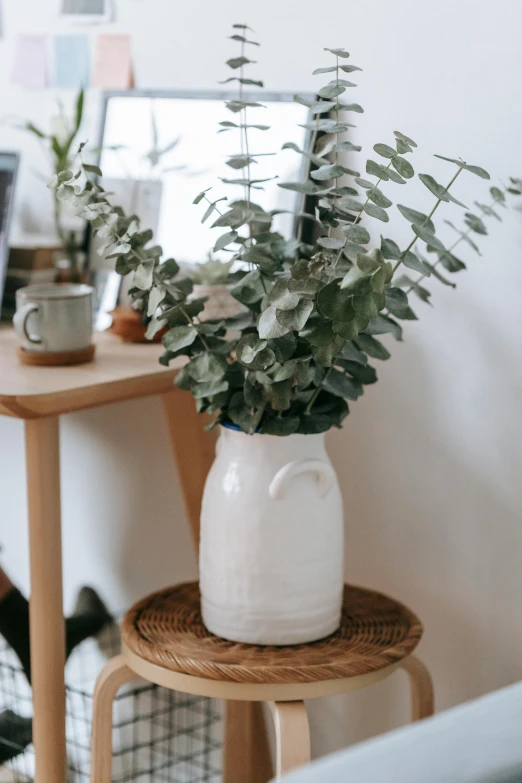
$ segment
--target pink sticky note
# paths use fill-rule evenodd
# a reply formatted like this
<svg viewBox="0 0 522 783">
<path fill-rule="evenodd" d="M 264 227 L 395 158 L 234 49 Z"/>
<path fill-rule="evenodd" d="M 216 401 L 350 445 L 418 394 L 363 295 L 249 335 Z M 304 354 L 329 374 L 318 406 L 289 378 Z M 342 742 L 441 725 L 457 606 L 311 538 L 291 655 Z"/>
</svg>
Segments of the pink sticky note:
<svg viewBox="0 0 522 783">
<path fill-rule="evenodd" d="M 129 35 L 100 35 L 97 39 L 96 54 L 92 86 L 111 89 L 126 89 L 134 86 L 134 81 L 130 39 Z"/>
<path fill-rule="evenodd" d="M 48 82 L 47 73 L 47 65 L 46 36 L 42 35 L 20 35 L 17 42 L 12 79 L 13 83 L 30 88 L 45 88 Z"/>
</svg>

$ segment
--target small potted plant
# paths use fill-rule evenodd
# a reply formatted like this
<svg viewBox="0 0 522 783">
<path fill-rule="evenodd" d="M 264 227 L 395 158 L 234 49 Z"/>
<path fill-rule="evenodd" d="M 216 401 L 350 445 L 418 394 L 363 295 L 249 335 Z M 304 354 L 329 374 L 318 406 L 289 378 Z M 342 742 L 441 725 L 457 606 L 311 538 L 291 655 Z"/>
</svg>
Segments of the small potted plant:
<svg viewBox="0 0 522 783">
<path fill-rule="evenodd" d="M 231 291 L 233 284 L 231 280 L 231 268 L 235 261 L 224 262 L 209 255 L 208 261 L 195 267 L 189 275 L 194 285 L 191 297 L 193 299 L 206 298 L 205 307 L 199 317 L 200 320 L 216 320 L 233 318 L 246 311 L 245 306 L 232 296 Z"/>
<path fill-rule="evenodd" d="M 347 165 L 346 155 L 361 151 L 346 136 L 351 124 L 345 119 L 363 111 L 360 104 L 346 100 L 357 66 L 351 64 L 346 49 L 327 49 L 329 61 L 313 72 L 323 76 L 316 101 L 310 101 L 310 146 L 284 145 L 307 160 L 307 175 L 299 182 L 280 182 L 281 187 L 316 198 L 316 206 L 299 217 L 315 226 L 315 240 L 286 239 L 272 229 L 273 212 L 256 203 L 253 190 L 264 181 L 253 173 L 257 160 L 254 134 L 267 131 L 251 116 L 262 111 L 259 102 L 244 99 L 243 87 L 263 84 L 245 76 L 251 32 L 245 25 L 234 25 L 233 37 L 241 51 L 227 63 L 239 88 L 237 100 L 226 103 L 234 118 L 221 122 L 221 129 L 238 136 L 238 151 L 226 161 L 234 173 L 222 181 L 241 193 L 230 200 L 200 192 L 194 203 L 206 203 L 205 220 L 211 218 L 218 234 L 213 252 L 226 249 L 239 268 L 231 294 L 250 314 L 233 333 L 229 319 L 204 321 L 205 298 L 192 296 L 193 283 L 180 275 L 175 259 L 161 262 L 162 248 L 150 245 L 151 233 L 140 229 L 138 219 L 113 208 L 101 185 L 91 180 L 87 168 L 61 173 L 54 186 L 92 225 L 122 275 L 133 275 L 132 293 L 139 308 L 150 317 L 148 337 L 165 328 L 163 364 L 183 355 L 189 360 L 176 377 L 176 385 L 192 393 L 199 411 L 210 413 L 221 430 L 218 453 L 207 480 L 201 518 L 200 580 L 203 618 L 210 631 L 236 641 L 269 644 L 310 642 L 335 631 L 339 624 L 343 579 L 343 515 L 340 488 L 324 445 L 325 432 L 342 425 L 350 407 L 378 377 L 373 363 L 388 359 L 391 353 L 379 337 L 389 334 L 401 341 L 404 325 L 417 318 L 413 300 L 429 301 L 431 294 L 425 281 L 454 286 L 451 276 L 466 267 L 456 250 L 465 243 L 478 253 L 476 238 L 487 232 L 485 220 L 505 204 L 504 190 L 492 186 L 488 203 L 465 208 L 455 191 L 460 176 L 491 177 L 482 167 L 441 155 L 448 166 L 447 184 L 440 184 L 427 172 L 417 175 L 434 199 L 429 213 L 406 205 L 403 194 L 414 177 L 415 140 L 396 130 L 387 142 L 375 144 L 361 174 Z M 464 226 L 449 245 L 437 235 L 435 216 L 442 205 L 464 210 Z M 403 247 L 385 230 L 391 209 L 397 210 L 411 228 L 409 241 Z M 377 243 L 369 230 L 378 226 L 383 231 Z M 85 185 L 77 184 L 83 172 Z"/>
<path fill-rule="evenodd" d="M 24 122 L 21 127 L 42 142 L 55 178 L 62 172 L 70 168 L 78 145 L 76 140 L 82 123 L 84 107 L 84 92 L 81 88 L 76 97 L 73 115 L 68 118 L 60 102 L 58 115 L 54 119 L 54 129 L 47 134 L 30 121 Z M 74 220 L 74 213 L 65 214 L 64 205 L 58 190 L 53 189 L 53 214 L 55 231 L 63 249 L 63 254 L 55 260 L 57 271 L 57 282 L 83 282 L 84 273 L 85 255 L 84 250 L 85 232 L 88 222 L 85 218 L 80 221 L 80 226 L 71 227 L 71 216 Z M 78 215 L 75 220 L 78 225 Z"/>
</svg>

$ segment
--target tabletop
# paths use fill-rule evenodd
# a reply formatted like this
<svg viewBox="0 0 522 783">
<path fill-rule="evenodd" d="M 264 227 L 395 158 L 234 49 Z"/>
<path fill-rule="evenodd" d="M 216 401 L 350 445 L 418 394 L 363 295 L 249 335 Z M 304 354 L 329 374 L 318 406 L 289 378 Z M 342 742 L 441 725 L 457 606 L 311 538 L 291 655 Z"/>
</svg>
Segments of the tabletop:
<svg viewBox="0 0 522 783">
<path fill-rule="evenodd" d="M 0 414 L 25 419 L 43 417 L 85 409 L 112 402 L 166 392 L 172 389 L 174 376 L 184 360 L 173 362 L 168 368 L 159 364 L 158 360 L 164 348 L 159 344 L 143 344 L 123 343 L 120 338 L 108 333 L 98 333 L 93 340 L 96 346 L 95 359 L 91 362 L 74 366 L 54 367 L 27 366 L 20 363 L 17 354 L 18 340 L 12 328 L 7 326 L 0 328 Z"/>
</svg>

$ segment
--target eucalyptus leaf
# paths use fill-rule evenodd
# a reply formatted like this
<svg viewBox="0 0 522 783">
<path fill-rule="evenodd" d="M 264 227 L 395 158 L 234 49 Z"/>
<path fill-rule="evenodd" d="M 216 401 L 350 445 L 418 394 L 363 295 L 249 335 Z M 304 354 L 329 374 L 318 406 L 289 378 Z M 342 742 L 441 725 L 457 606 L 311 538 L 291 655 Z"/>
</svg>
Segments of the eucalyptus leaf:
<svg viewBox="0 0 522 783">
<path fill-rule="evenodd" d="M 349 57 L 349 54 L 345 49 L 341 48 L 325 48 L 324 51 L 327 51 L 335 55 L 336 57 L 347 58 Z"/>
<path fill-rule="evenodd" d="M 370 235 L 367 229 L 362 226 L 358 225 L 349 225 L 343 228 L 343 232 L 348 239 L 355 243 L 367 244 L 370 240 Z"/>
<path fill-rule="evenodd" d="M 355 341 L 356 346 L 370 357 L 382 360 L 390 359 L 390 354 L 389 352 L 382 343 L 373 337 L 367 334 L 360 334 Z"/>
<path fill-rule="evenodd" d="M 277 308 L 285 310 L 293 310 L 298 305 L 300 300 L 298 295 L 289 291 L 287 280 L 278 280 L 268 295 L 268 300 L 271 305 L 275 305 Z"/>
<path fill-rule="evenodd" d="M 303 298 L 313 298 L 315 296 L 322 286 L 321 281 L 313 278 L 308 278 L 301 280 L 292 278 L 287 282 L 288 290 L 293 293 L 294 293 Z"/>
<path fill-rule="evenodd" d="M 392 165 L 401 176 L 407 179 L 412 178 L 415 172 L 412 165 L 406 159 L 396 155 L 392 160 Z"/>
<path fill-rule="evenodd" d="M 385 259 L 389 259 L 398 260 L 401 256 L 401 252 L 399 247 L 394 240 L 387 238 L 383 238 L 381 234 L 381 251 Z"/>
<path fill-rule="evenodd" d="M 449 280 L 441 274 L 434 264 L 433 265 L 426 261 L 424 263 L 429 269 L 431 274 L 438 280 L 445 285 L 449 287 L 455 288 L 456 284 Z"/>
<path fill-rule="evenodd" d="M 284 310 L 276 309 L 276 315 L 277 321 L 281 326 L 287 330 L 299 331 L 303 329 L 313 309 L 313 302 L 307 299 L 301 299 L 298 303 L 296 307 L 290 310 Z M 272 336 L 281 336 L 279 335 L 269 335 Z"/>
<path fill-rule="evenodd" d="M 317 244 L 327 249 L 338 250 L 344 247 L 346 241 L 335 237 L 319 237 L 317 240 Z"/>
<path fill-rule="evenodd" d="M 406 267 L 428 277 L 430 273 L 429 267 L 424 260 L 420 259 L 414 252 L 408 250 L 401 258 L 402 262 Z"/>
<path fill-rule="evenodd" d="M 431 175 L 423 174 L 418 174 L 419 178 L 423 183 L 436 197 L 442 201 L 447 202 L 451 201 L 456 204 L 465 208 L 467 207 L 463 203 L 459 201 L 450 193 L 448 189 L 439 184 Z"/>
<path fill-rule="evenodd" d="M 397 208 L 399 211 L 410 223 L 423 226 L 433 233 L 435 232 L 435 226 L 428 216 L 414 209 L 398 204 Z"/>
<path fill-rule="evenodd" d="M 325 346 L 312 346 L 311 350 L 314 361 L 321 367 L 330 367 L 342 349 L 345 344 L 345 340 L 337 334 L 334 341 Z"/>
<path fill-rule="evenodd" d="M 258 332 L 261 338 L 265 339 L 272 338 L 278 338 L 288 333 L 292 329 L 283 325 L 277 318 L 277 308 L 274 306 L 269 306 L 262 313 L 258 323 Z"/>
<path fill-rule="evenodd" d="M 366 203 L 364 206 L 364 210 L 368 215 L 377 219 L 383 222 L 389 222 L 389 217 L 384 208 L 372 203 Z"/>
<path fill-rule="evenodd" d="M 338 178 L 344 174 L 344 169 L 340 165 L 334 164 L 328 164 L 322 166 L 315 170 L 310 173 L 311 177 L 316 180 L 323 181 L 334 179 Z"/>
<path fill-rule="evenodd" d="M 153 278 L 153 272 L 155 264 L 154 259 L 149 261 L 145 261 L 138 266 L 135 272 L 133 281 L 134 287 L 144 290 L 148 290 L 152 286 Z"/>
<path fill-rule="evenodd" d="M 446 161 L 451 162 L 455 164 L 461 168 L 470 172 L 483 179 L 489 180 L 490 176 L 488 172 L 484 169 L 480 167 L 474 165 L 470 165 L 461 160 L 454 159 L 446 157 L 441 155 L 435 154 L 435 157 L 439 158 Z"/>
<path fill-rule="evenodd" d="M 445 250 L 443 243 L 438 239 L 434 233 L 430 231 L 427 227 L 420 225 L 412 224 L 412 229 L 417 236 L 424 241 L 431 247 L 442 250 Z"/>
<path fill-rule="evenodd" d="M 163 338 L 162 342 L 166 349 L 170 351 L 177 351 L 192 344 L 196 338 L 198 333 L 195 327 L 189 324 L 185 325 L 175 326 L 167 331 Z"/>
<path fill-rule="evenodd" d="M 389 178 L 389 169 L 381 164 L 369 159 L 366 164 L 366 172 L 370 175 L 376 176 L 386 182 Z"/>
<path fill-rule="evenodd" d="M 244 56 L 241 56 L 229 59 L 226 64 L 233 69 L 241 68 L 243 65 L 256 62 L 251 60 Z"/>
<path fill-rule="evenodd" d="M 319 97 L 326 99 L 332 99 L 345 92 L 346 88 L 340 84 L 335 83 L 321 88 L 318 92 Z"/>
<path fill-rule="evenodd" d="M 354 65 L 344 64 L 339 64 L 339 69 L 343 71 L 343 72 L 350 73 L 357 71 L 361 71 L 362 69 L 361 68 Z"/>
<path fill-rule="evenodd" d="M 373 187 L 367 191 L 367 197 L 378 206 L 381 207 L 387 208 L 391 206 L 392 202 L 378 187 Z"/>
<path fill-rule="evenodd" d="M 357 400 L 361 392 L 360 388 L 357 384 L 357 382 L 344 373 L 334 369 L 328 373 L 323 382 L 323 387 L 332 393 L 350 400 Z"/>
<path fill-rule="evenodd" d="M 147 316 L 153 316 L 158 308 L 160 304 L 164 299 L 166 294 L 166 289 L 162 286 L 153 286 L 150 290 L 148 302 Z"/>
<path fill-rule="evenodd" d="M 350 111 L 356 113 L 364 113 L 364 109 L 360 104 L 354 103 L 347 104 L 343 103 L 338 103 L 338 110 L 343 112 Z"/>
<path fill-rule="evenodd" d="M 238 233 L 235 231 L 230 231 L 223 234 L 218 238 L 213 248 L 214 252 L 216 252 L 226 247 L 235 241 L 238 237 Z"/>
<path fill-rule="evenodd" d="M 390 311 L 405 310 L 408 306 L 408 298 L 405 292 L 400 287 L 389 287 L 386 292 L 386 306 Z"/>
<path fill-rule="evenodd" d="M 357 337 L 362 330 L 367 326 L 368 321 L 361 323 L 356 316 L 352 321 L 342 322 L 335 322 L 333 325 L 333 331 L 340 337 L 346 340 L 352 340 Z"/>
<path fill-rule="evenodd" d="M 494 186 L 490 188 L 490 193 L 494 200 L 497 201 L 504 203 L 505 201 L 505 195 L 501 189 L 495 186 Z"/>
<path fill-rule="evenodd" d="M 379 314 L 378 316 L 370 321 L 365 331 L 365 333 L 371 336 L 376 335 L 380 335 L 390 333 L 394 336 L 396 340 L 401 341 L 402 339 L 402 327 L 398 323 L 388 316 L 384 314 Z"/>
<path fill-rule="evenodd" d="M 398 139 L 402 140 L 409 144 L 412 147 L 417 147 L 417 145 L 415 141 L 414 141 L 409 137 L 398 131 L 394 131 L 394 136 Z"/>
<path fill-rule="evenodd" d="M 317 295 L 317 304 L 320 311 L 324 316 L 332 321 L 351 321 L 356 317 L 356 312 L 353 303 L 353 296 L 350 289 L 342 289 L 339 280 L 334 280 L 322 288 Z"/>
<path fill-rule="evenodd" d="M 387 171 L 388 176 L 390 180 L 398 184 L 405 184 L 406 180 L 401 177 L 398 173 L 398 172 L 391 168 L 390 167 Z"/>
<path fill-rule="evenodd" d="M 311 75 L 316 75 L 326 73 L 334 72 L 337 70 L 335 66 L 330 66 L 328 67 L 318 68 L 313 71 Z"/>
<path fill-rule="evenodd" d="M 453 273 L 466 269 L 465 263 L 463 262 L 452 253 L 448 251 L 438 253 L 438 257 L 439 261 L 446 270 Z"/>
<path fill-rule="evenodd" d="M 468 227 L 473 231 L 481 235 L 487 235 L 487 230 L 483 220 L 479 217 L 468 211 L 465 215 L 465 222 Z"/>
<path fill-rule="evenodd" d="M 300 421 L 298 416 L 275 416 L 264 421 L 260 430 L 262 434 L 281 436 L 287 436 L 293 434 L 298 430 Z"/>
<path fill-rule="evenodd" d="M 377 143 L 379 144 L 375 144 L 373 148 L 375 152 L 381 156 L 386 158 L 391 159 L 395 158 L 396 154 L 396 150 L 390 146 L 382 143 Z"/>
<path fill-rule="evenodd" d="M 371 319 L 377 316 L 379 311 L 376 302 L 372 293 L 368 293 L 361 295 L 355 295 L 353 298 L 353 306 L 357 314 L 366 318 Z"/>
<path fill-rule="evenodd" d="M 333 342 L 336 336 L 332 329 L 332 324 L 325 320 L 311 318 L 303 330 L 298 334 L 304 338 L 313 346 L 326 346 Z"/>
<path fill-rule="evenodd" d="M 306 194 L 315 194 L 321 190 L 319 186 L 314 183 L 310 181 L 304 182 L 292 182 L 278 183 L 278 187 Z"/>
<path fill-rule="evenodd" d="M 364 365 L 357 362 L 341 359 L 335 361 L 356 380 L 365 385 L 374 383 L 378 381 L 376 370 L 369 364 Z"/>
</svg>

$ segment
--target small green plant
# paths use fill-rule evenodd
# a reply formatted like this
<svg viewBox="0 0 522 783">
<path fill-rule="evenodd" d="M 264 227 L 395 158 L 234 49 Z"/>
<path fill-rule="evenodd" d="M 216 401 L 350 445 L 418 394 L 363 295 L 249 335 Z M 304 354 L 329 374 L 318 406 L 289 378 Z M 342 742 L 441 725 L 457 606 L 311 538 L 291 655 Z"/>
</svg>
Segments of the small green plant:
<svg viewBox="0 0 522 783">
<path fill-rule="evenodd" d="M 72 117 L 67 117 L 62 104 L 58 103 L 61 127 L 60 132 L 52 133 L 46 133 L 29 121 L 25 122 L 22 126 L 23 129 L 32 134 L 42 142 L 55 177 L 61 172 L 70 168 L 73 163 L 77 147 L 77 136 L 82 123 L 84 107 L 84 92 L 81 88 L 75 100 L 74 111 Z M 53 210 L 55 230 L 70 263 L 73 268 L 77 267 L 80 243 L 76 232 L 68 230 L 64 226 L 62 202 L 57 190 L 53 190 Z"/>
<path fill-rule="evenodd" d="M 229 280 L 229 274 L 234 261 L 224 262 L 210 257 L 204 264 L 200 264 L 190 275 L 192 282 L 199 285 L 216 286 L 222 286 L 228 284 Z"/>
<path fill-rule="evenodd" d="M 360 70 L 342 48 L 327 49 L 331 62 L 313 72 L 330 80 L 318 88 L 318 100 L 295 99 L 310 109 L 310 144 L 303 150 L 292 142 L 283 145 L 307 160 L 307 174 L 301 182 L 280 182 L 280 187 L 316 198 L 316 207 L 308 212 L 298 211 L 299 220 L 313 223 L 316 239 L 310 244 L 303 242 L 301 230 L 295 239 L 286 239 L 272 228 L 274 213 L 255 203 L 254 194 L 266 180 L 253 174 L 260 163 L 253 134 L 267 132 L 269 127 L 250 118 L 263 111 L 260 102 L 245 99 L 244 88 L 262 87 L 262 82 L 245 76 L 245 68 L 253 63 L 245 53 L 248 47 L 258 47 L 246 25 L 235 25 L 231 38 L 239 43 L 240 53 L 226 62 L 233 75 L 225 81 L 238 83 L 238 97 L 226 104 L 234 119 L 221 122 L 221 132 L 237 133 L 239 150 L 226 161 L 233 173 L 221 183 L 243 193 L 241 197 L 210 197 L 210 187 L 198 195 L 193 202 L 207 205 L 201 222 L 214 218 L 213 227 L 220 230 L 213 252 L 226 251 L 241 269 L 231 294 L 248 309 L 249 317 L 238 322 L 198 320 L 206 299 L 188 299 L 193 283 L 182 276 L 174 258 L 160 263 L 162 247 L 151 246 L 152 232 L 140 230 L 139 220 L 112 206 L 101 185 L 88 176 L 100 170 L 82 164 L 77 172 L 63 170 L 51 185 L 57 189 L 57 198 L 70 201 L 103 240 L 119 274 L 133 276 L 132 294 L 138 307 L 150 318 L 149 337 L 165 326 L 163 365 L 182 354 L 190 359 L 176 377 L 176 385 L 193 393 L 198 410 L 216 414 L 214 423 L 233 422 L 245 432 L 278 435 L 319 433 L 341 425 L 349 407 L 378 376 L 370 361 L 389 359 L 389 350 L 378 338 L 388 332 L 401 341 L 404 323 L 417 318 L 410 299 L 431 300 L 426 279 L 454 286 L 449 276 L 466 267 L 455 251 L 464 242 L 478 253 L 477 237 L 488 233 L 484 222 L 506 204 L 503 189 L 490 187 L 490 201 L 471 211 L 455 196 L 455 185 L 463 174 L 490 180 L 485 169 L 451 157 L 440 156 L 451 168 L 446 185 L 439 184 L 432 175 L 423 172 L 417 176 L 434 197 L 428 214 L 404 204 L 402 197 L 396 208 L 412 229 L 409 241 L 402 247 L 384 232 L 393 203 L 383 186 L 403 191 L 416 174 L 410 160 L 418 144 L 398 130 L 389 143 L 377 143 L 365 164 L 365 176 L 345 165 L 345 155 L 361 151 L 346 136 L 351 126 L 346 117 L 364 111 L 358 103 L 345 101 L 345 94 L 355 86 L 347 77 Z M 449 247 L 438 237 L 434 218 L 442 203 L 464 210 L 464 228 L 453 227 L 457 235 Z M 384 230 L 377 247 L 371 238 L 372 223 Z"/>
</svg>

